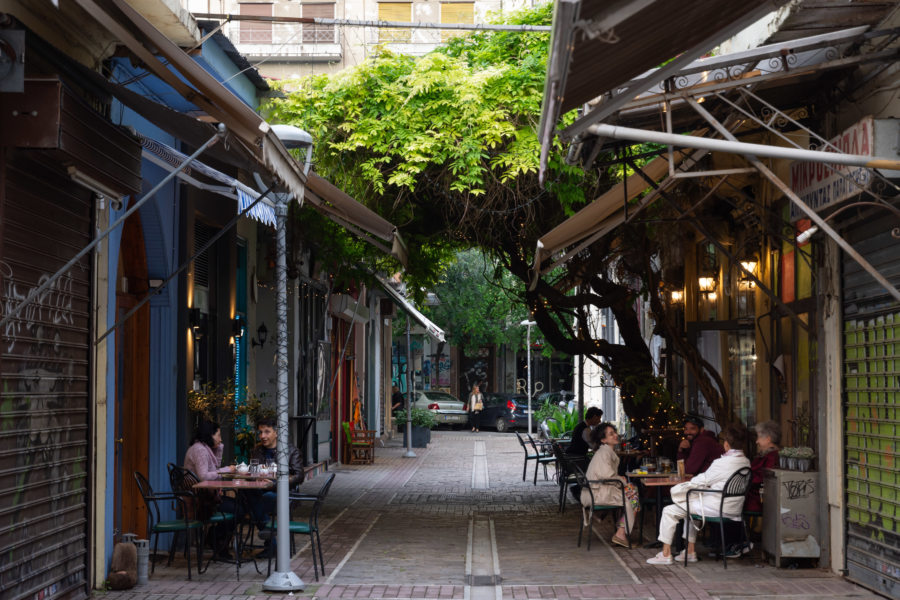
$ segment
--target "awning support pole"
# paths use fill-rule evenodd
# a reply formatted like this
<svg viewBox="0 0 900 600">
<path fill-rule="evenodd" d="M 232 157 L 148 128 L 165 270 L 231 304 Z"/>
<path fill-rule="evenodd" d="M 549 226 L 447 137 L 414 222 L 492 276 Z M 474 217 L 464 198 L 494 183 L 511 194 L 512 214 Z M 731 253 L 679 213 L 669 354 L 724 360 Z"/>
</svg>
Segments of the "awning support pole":
<svg viewBox="0 0 900 600">
<path fill-rule="evenodd" d="M 412 375 L 411 336 L 410 329 L 410 318 L 407 313 L 406 332 L 407 358 L 406 363 L 407 386 L 406 403 L 406 434 L 407 448 L 404 457 L 409 458 L 416 458 L 416 454 L 412 449 L 412 442 L 411 405 L 413 393 L 412 386 L 413 382 Z"/>
<path fill-rule="evenodd" d="M 812 209 L 786 184 L 773 172 L 763 164 L 755 154 L 744 154 L 745 158 L 765 177 L 782 192 L 823 231 L 830 237 L 898 301 L 900 301 L 900 292 L 841 236 L 827 224 L 825 220 Z M 740 144 L 735 136 L 729 131 L 711 114 L 692 98 L 688 97 L 687 102 L 724 137 L 729 141 Z M 853 156 L 831 153 L 819 153 L 840 157 Z M 838 162 L 834 160 L 825 159 L 821 162 Z"/>
<path fill-rule="evenodd" d="M 276 568 L 263 583 L 263 589 L 271 591 L 301 591 L 305 585 L 301 578 L 290 570 L 290 488 L 288 414 L 288 328 L 286 238 L 286 227 L 289 198 L 279 195 L 275 204 L 276 220 L 276 401 L 277 429 L 276 451 L 277 457 L 276 518 L 277 522 L 276 541 Z"/>
<path fill-rule="evenodd" d="M 174 178 L 205 151 L 218 141 L 224 138 L 226 130 L 224 124 L 219 124 L 217 133 L 206 142 L 175 169 L 168 174 L 154 187 L 123 214 L 108 228 L 102 232 L 43 283 L 32 290 L 28 296 L 0 320 L 0 330 L 11 320 L 18 317 L 23 308 L 32 302 L 57 281 L 60 277 L 71 269 L 78 261 L 95 247 L 144 204 L 155 196 L 158 191 Z"/>
</svg>

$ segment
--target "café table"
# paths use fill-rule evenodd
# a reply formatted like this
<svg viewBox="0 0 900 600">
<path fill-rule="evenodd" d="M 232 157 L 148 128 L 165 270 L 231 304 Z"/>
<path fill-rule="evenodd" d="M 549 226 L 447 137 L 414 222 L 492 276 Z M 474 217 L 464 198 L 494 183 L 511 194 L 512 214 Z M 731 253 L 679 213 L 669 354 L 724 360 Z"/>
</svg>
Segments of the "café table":
<svg viewBox="0 0 900 600">
<path fill-rule="evenodd" d="M 274 488 L 274 481 L 267 476 L 253 475 L 248 475 L 237 473 L 222 473 L 227 479 L 201 481 L 194 485 L 193 489 L 203 489 L 223 491 L 230 490 L 235 493 L 236 512 L 240 514 L 251 514 L 246 492 L 255 491 L 268 491 Z M 234 562 L 238 580 L 240 580 L 240 570 L 244 548 L 242 532 L 237 530 L 239 518 L 236 513 L 235 518 L 235 531 L 233 537 Z M 254 556 L 253 562 L 258 574 L 261 572 Z M 207 563 L 206 569 L 215 556 L 214 554 Z"/>
<path fill-rule="evenodd" d="M 649 488 L 655 488 L 656 492 L 656 521 L 657 531 L 658 533 L 661 519 L 663 494 L 663 489 L 668 489 L 680 483 L 690 481 L 691 476 L 680 477 L 676 474 L 666 473 L 658 473 L 651 477 L 644 474 L 643 485 Z M 661 542 L 656 541 L 645 545 L 645 548 L 656 548 L 661 546 Z"/>
</svg>

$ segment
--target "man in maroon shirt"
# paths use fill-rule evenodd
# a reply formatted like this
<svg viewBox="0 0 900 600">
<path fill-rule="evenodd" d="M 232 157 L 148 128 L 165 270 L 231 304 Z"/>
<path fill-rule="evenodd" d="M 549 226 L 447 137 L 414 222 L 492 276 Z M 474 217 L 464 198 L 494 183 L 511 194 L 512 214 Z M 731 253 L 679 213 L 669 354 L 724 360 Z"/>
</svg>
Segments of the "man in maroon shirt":
<svg viewBox="0 0 900 600">
<path fill-rule="evenodd" d="M 724 449 L 712 432 L 705 430 L 702 418 L 689 414 L 684 421 L 684 429 L 685 439 L 679 444 L 677 459 L 685 461 L 685 473 L 695 475 L 705 472 L 712 462 L 724 454 Z"/>
</svg>

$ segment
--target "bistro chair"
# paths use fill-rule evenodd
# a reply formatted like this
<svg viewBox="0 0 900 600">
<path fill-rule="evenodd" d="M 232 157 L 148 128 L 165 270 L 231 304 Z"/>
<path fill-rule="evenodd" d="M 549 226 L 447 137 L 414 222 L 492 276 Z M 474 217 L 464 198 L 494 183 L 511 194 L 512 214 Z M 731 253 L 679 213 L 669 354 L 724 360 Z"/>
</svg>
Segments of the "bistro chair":
<svg viewBox="0 0 900 600">
<path fill-rule="evenodd" d="M 349 465 L 358 464 L 372 464 L 374 461 L 374 444 L 377 431 L 371 430 L 356 429 L 351 422 L 343 422 L 342 427 L 345 434 L 346 442 L 344 446 L 344 463 Z"/>
<path fill-rule="evenodd" d="M 187 496 L 182 492 L 175 492 L 168 494 L 161 494 L 155 493 L 146 477 L 135 470 L 133 475 L 147 510 L 148 530 L 149 534 L 154 536 L 153 556 L 151 572 L 155 571 L 155 559 L 158 547 L 159 533 L 172 533 L 176 539 L 179 533 L 184 533 L 189 541 L 192 533 L 196 536 L 197 548 L 198 575 L 201 574 L 203 533 L 203 522 L 190 518 L 186 500 Z M 171 520 L 162 520 L 159 502 L 172 502 L 176 509 L 176 513 L 181 517 Z M 170 565 L 173 560 L 176 544 L 173 538 L 167 565 Z M 189 550 L 187 554 L 188 570 L 188 578 L 191 579 L 191 559 Z"/>
<path fill-rule="evenodd" d="M 534 452 L 535 467 L 533 484 L 536 485 L 538 469 L 539 466 L 543 466 L 545 480 L 549 480 L 547 468 L 547 464 L 554 464 L 558 461 L 551 451 L 547 449 L 550 447 L 549 442 L 536 442 L 530 434 L 525 434 Z"/>
<path fill-rule="evenodd" d="M 559 505 L 558 512 L 565 512 L 567 502 L 566 497 L 566 492 L 570 485 L 577 483 L 571 458 L 566 455 L 562 446 L 556 442 L 551 442 L 551 448 L 556 459 L 557 470 L 556 475 L 559 486 Z"/>
<path fill-rule="evenodd" d="M 718 524 L 720 532 L 721 552 L 724 568 L 727 569 L 727 562 L 725 549 L 724 526 L 725 521 L 740 521 L 742 525 L 742 542 L 747 542 L 747 533 L 746 526 L 741 515 L 735 518 L 724 516 L 724 503 L 726 499 L 740 497 L 743 504 L 751 479 L 751 467 L 744 467 L 735 472 L 727 481 L 723 489 L 718 490 L 707 488 L 693 488 L 688 490 L 685 500 L 685 504 L 689 509 L 692 494 L 697 494 L 702 501 L 702 494 L 715 494 L 720 496 L 718 515 L 713 516 L 691 513 L 684 521 L 684 538 L 688 539 L 688 527 L 694 526 L 692 520 L 699 520 Z M 685 550 L 685 566 L 687 566 L 687 558 L 688 554 Z"/>
<path fill-rule="evenodd" d="M 528 444 L 519 432 L 515 431 L 516 436 L 520 445 L 525 453 L 523 468 L 523 472 L 522 479 L 524 482 L 526 480 L 526 476 L 528 464 L 529 460 L 535 460 L 539 457 L 536 452 L 532 453 L 532 452 L 529 448 Z"/>
<path fill-rule="evenodd" d="M 299 507 L 306 503 L 312 503 L 306 519 L 297 521 L 291 520 L 289 525 L 291 545 L 290 552 L 292 556 L 296 553 L 294 534 L 305 534 L 310 536 L 310 549 L 312 557 L 316 582 L 319 578 L 319 567 L 324 578 L 325 573 L 324 560 L 319 532 L 318 518 L 323 504 L 335 477 L 335 473 L 330 473 L 317 492 L 313 495 L 297 493 L 291 493 L 289 497 L 290 501 L 290 513 L 294 514 L 294 508 Z M 274 515 L 270 520 L 268 526 L 273 532 L 275 537 L 277 529 L 277 520 Z M 269 553 L 267 574 L 271 574 L 272 558 L 275 553 L 270 551 Z M 316 557 L 317 547 L 318 551 L 319 562 L 317 567 Z"/>
<path fill-rule="evenodd" d="M 189 516 L 203 522 L 208 536 L 211 540 L 214 556 L 219 547 L 217 538 L 219 531 L 233 526 L 235 518 L 234 513 L 221 510 L 211 510 L 207 508 L 216 503 L 211 494 L 202 494 L 211 490 L 196 490 L 192 487 L 199 482 L 199 478 L 190 470 L 171 463 L 167 464 L 170 480 L 170 485 L 173 492 L 183 494 L 186 499 Z M 238 553 L 237 540 L 235 536 L 234 553 Z"/>
<path fill-rule="evenodd" d="M 631 532 L 628 521 L 628 514 L 625 510 L 625 504 L 626 500 L 624 483 L 619 479 L 588 480 L 581 468 L 570 460 L 570 467 L 581 490 L 587 490 L 590 495 L 590 507 L 582 507 L 582 513 L 586 509 L 589 515 L 586 520 L 582 514 L 577 545 L 581 546 L 582 535 L 586 526 L 588 530 L 587 548 L 588 552 L 591 546 L 593 515 L 596 512 L 606 513 L 611 511 L 616 517 L 621 510 L 625 520 L 625 531 Z M 613 505 L 595 504 L 593 491 L 590 485 L 590 484 L 599 484 L 612 485 L 618 488 L 622 499 L 622 503 Z M 630 550 L 631 546 L 631 534 L 627 535 Z"/>
</svg>

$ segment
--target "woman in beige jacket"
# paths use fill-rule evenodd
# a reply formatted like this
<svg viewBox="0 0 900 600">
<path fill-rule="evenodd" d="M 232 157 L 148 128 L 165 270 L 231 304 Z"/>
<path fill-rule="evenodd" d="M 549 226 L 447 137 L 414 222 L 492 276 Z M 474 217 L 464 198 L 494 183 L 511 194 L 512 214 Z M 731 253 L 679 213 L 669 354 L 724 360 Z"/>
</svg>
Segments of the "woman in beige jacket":
<svg viewBox="0 0 900 600">
<path fill-rule="evenodd" d="M 619 436 L 615 427 L 609 423 L 601 423 L 595 427 L 591 434 L 591 442 L 598 445 L 586 473 L 587 480 L 592 481 L 607 479 L 620 479 L 625 485 L 626 479 L 618 474 L 619 459 L 614 450 L 619 442 Z M 624 501 L 621 488 L 613 484 L 591 483 L 594 505 L 621 505 Z M 619 521 L 618 528 L 611 541 L 615 544 L 628 547 L 628 538 L 635 521 L 634 507 L 626 498 L 624 502 L 624 514 Z M 583 506 L 589 508 L 591 504 L 591 495 L 586 489 L 581 491 L 581 501 Z"/>
</svg>

